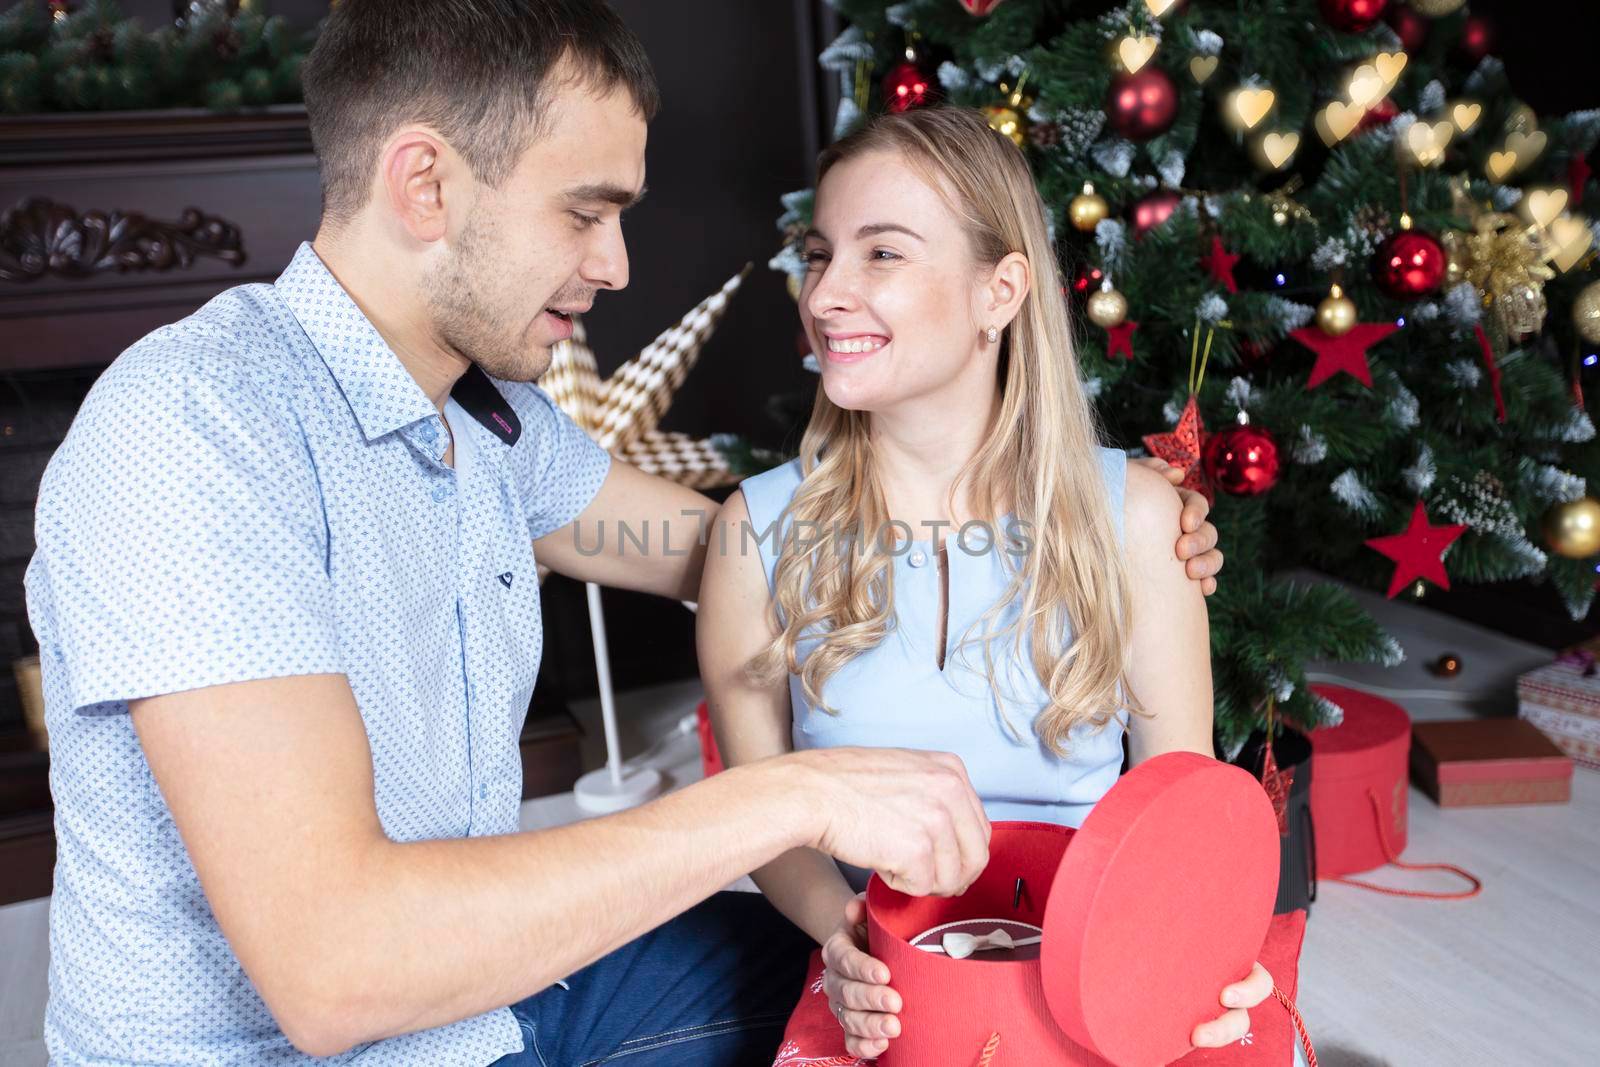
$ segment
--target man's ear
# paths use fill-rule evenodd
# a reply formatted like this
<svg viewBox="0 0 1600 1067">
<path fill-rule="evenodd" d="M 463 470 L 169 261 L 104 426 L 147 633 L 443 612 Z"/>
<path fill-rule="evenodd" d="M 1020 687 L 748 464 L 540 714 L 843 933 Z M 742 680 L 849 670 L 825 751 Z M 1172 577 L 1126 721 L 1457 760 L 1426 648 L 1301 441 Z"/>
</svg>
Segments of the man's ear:
<svg viewBox="0 0 1600 1067">
<path fill-rule="evenodd" d="M 466 174 L 458 157 L 441 138 L 424 129 L 404 130 L 385 145 L 380 160 L 381 202 L 387 205 L 391 217 L 418 242 L 433 242 L 442 239 L 448 231 L 448 201 L 462 192 L 460 178 Z"/>
<path fill-rule="evenodd" d="M 1022 253 L 1012 252 L 1005 256 L 995 267 L 985 288 L 986 316 L 981 323 L 986 326 L 992 324 L 1000 328 L 1008 326 L 1019 312 L 1022 304 L 1032 285 L 1032 274 L 1029 262 Z"/>
</svg>

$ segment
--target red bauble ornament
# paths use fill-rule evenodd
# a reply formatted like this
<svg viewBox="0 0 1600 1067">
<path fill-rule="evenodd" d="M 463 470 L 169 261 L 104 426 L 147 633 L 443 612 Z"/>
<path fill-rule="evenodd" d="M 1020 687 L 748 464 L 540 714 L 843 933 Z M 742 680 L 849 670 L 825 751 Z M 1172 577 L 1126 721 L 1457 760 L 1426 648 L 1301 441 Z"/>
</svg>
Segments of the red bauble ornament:
<svg viewBox="0 0 1600 1067">
<path fill-rule="evenodd" d="M 885 105 L 890 112 L 904 112 L 926 104 L 930 100 L 931 78 L 913 62 L 905 61 L 892 68 L 882 82 Z"/>
<path fill-rule="evenodd" d="M 1276 441 L 1267 430 L 1251 425 L 1240 425 L 1211 435 L 1205 443 L 1204 464 L 1208 479 L 1214 486 L 1232 495 L 1251 496 L 1266 492 L 1275 485 L 1280 473 L 1280 460 Z"/>
<path fill-rule="evenodd" d="M 1378 250 L 1373 266 L 1375 281 L 1387 295 L 1399 300 L 1413 300 L 1437 290 L 1446 276 L 1447 256 L 1439 241 L 1431 235 L 1415 230 L 1402 230 L 1389 237 Z"/>
<path fill-rule="evenodd" d="M 1151 194 L 1137 202 L 1133 209 L 1133 220 L 1136 237 L 1141 237 L 1151 229 L 1162 224 L 1170 218 L 1181 201 L 1181 196 L 1174 191 L 1163 190 Z"/>
<path fill-rule="evenodd" d="M 1003 0 L 960 0 L 961 6 L 971 15 L 978 17 L 985 16 L 1000 4 Z"/>
<path fill-rule="evenodd" d="M 1357 132 L 1364 132 L 1374 128 L 1386 125 L 1400 114 L 1400 110 L 1392 98 L 1385 97 L 1365 111 L 1357 125 Z"/>
<path fill-rule="evenodd" d="M 1389 0 L 1319 0 L 1319 7 L 1325 21 L 1334 28 L 1345 32 L 1358 33 L 1370 28 L 1383 15 Z"/>
<path fill-rule="evenodd" d="M 1106 105 L 1109 127 L 1118 134 L 1131 141 L 1146 141 L 1170 129 L 1177 117 L 1179 96 L 1177 87 L 1172 78 L 1157 65 L 1150 63 L 1135 73 L 1118 75 L 1112 81 Z"/>
<path fill-rule="evenodd" d="M 1244 337 L 1237 340 L 1237 351 L 1242 365 L 1245 369 L 1253 371 L 1259 370 L 1265 367 L 1271 355 L 1271 347 L 1268 343 L 1252 338 Z"/>
<path fill-rule="evenodd" d="M 1459 46 L 1463 54 L 1474 61 L 1481 60 L 1492 51 L 1495 45 L 1493 26 L 1485 17 L 1473 13 L 1463 22 Z"/>
<path fill-rule="evenodd" d="M 1428 35 L 1430 20 L 1423 17 L 1408 5 L 1396 4 L 1388 9 L 1385 20 L 1395 32 L 1405 50 L 1409 52 L 1422 48 Z"/>
<path fill-rule="evenodd" d="M 1103 271 L 1099 268 L 1087 265 L 1080 265 L 1074 278 L 1072 285 L 1073 292 L 1081 297 L 1099 289 L 1104 279 Z"/>
</svg>

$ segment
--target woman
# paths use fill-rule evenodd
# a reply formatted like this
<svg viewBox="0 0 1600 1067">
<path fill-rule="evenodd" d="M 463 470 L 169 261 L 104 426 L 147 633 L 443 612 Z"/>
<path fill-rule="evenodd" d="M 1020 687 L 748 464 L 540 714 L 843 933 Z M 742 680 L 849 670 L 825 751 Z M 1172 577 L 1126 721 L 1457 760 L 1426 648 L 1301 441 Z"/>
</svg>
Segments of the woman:
<svg viewBox="0 0 1600 1067">
<path fill-rule="evenodd" d="M 1078 823 L 1120 775 L 1125 731 L 1133 764 L 1176 749 L 1212 754 L 1211 690 L 1205 600 L 1172 549 L 1181 501 L 1161 474 L 1099 445 L 1089 400 L 1077 373 L 1062 290 L 1041 204 L 1022 154 L 972 111 L 933 108 L 882 118 L 823 152 L 801 304 L 801 320 L 821 364 L 821 385 L 797 461 L 747 481 L 722 509 L 700 600 L 700 663 L 724 758 L 738 764 L 799 747 L 892 746 L 959 754 L 989 818 Z M 753 876 L 774 905 L 825 946 L 828 996 L 854 1055 L 877 1056 L 898 1033 L 899 1000 L 882 965 L 862 952 L 864 871 L 844 870 L 818 851 L 786 854 Z M 1195 1030 L 1196 1045 L 1224 1045 L 1244 1035 L 1249 1008 L 1270 994 L 1271 980 L 1260 966 L 1222 995 L 1232 1010 Z"/>
</svg>

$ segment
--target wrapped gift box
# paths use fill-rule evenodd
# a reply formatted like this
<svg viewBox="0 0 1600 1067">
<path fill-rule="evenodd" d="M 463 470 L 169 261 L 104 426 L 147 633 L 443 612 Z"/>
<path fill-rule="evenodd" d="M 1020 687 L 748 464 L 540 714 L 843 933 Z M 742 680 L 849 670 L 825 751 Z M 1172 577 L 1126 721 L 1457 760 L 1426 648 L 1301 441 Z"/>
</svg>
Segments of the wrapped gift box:
<svg viewBox="0 0 1600 1067">
<path fill-rule="evenodd" d="M 1312 691 L 1340 707 L 1344 716 L 1341 724 L 1311 731 L 1313 777 L 1310 800 L 1316 843 L 1316 868 L 1318 877 L 1337 877 L 1376 869 L 1404 850 L 1407 840 L 1408 763 L 1411 732 L 1411 718 L 1396 704 L 1362 691 L 1341 686 L 1315 685 Z"/>
<path fill-rule="evenodd" d="M 1521 719 L 1499 718 L 1417 723 L 1412 730 L 1411 772 L 1418 785 L 1442 807 L 1565 802 L 1570 799 L 1573 762 L 1534 725 Z"/>
<path fill-rule="evenodd" d="M 1133 768 L 1098 802 L 1080 829 L 1037 823 L 994 823 L 988 868 L 961 898 L 911 897 L 872 877 L 867 892 L 869 948 L 887 966 L 903 999 L 902 1034 L 878 1060 L 880 1067 L 926 1067 L 975 1063 L 994 1042 L 999 1042 L 998 1064 L 1153 1067 L 1185 1056 L 1194 1026 L 1219 1015 L 1221 988 L 1246 976 L 1261 950 L 1272 916 L 1278 872 L 1278 833 L 1272 807 L 1260 785 L 1248 772 L 1193 753 L 1169 753 Z M 948 933 L 987 939 L 999 928 L 1019 947 L 952 953 Z"/>
<path fill-rule="evenodd" d="M 1586 767 L 1600 768 L 1600 669 L 1596 666 L 1600 652 L 1600 638 L 1562 654 L 1555 662 L 1520 675 L 1517 682 L 1518 715 L 1540 729 L 1568 756 Z"/>
</svg>

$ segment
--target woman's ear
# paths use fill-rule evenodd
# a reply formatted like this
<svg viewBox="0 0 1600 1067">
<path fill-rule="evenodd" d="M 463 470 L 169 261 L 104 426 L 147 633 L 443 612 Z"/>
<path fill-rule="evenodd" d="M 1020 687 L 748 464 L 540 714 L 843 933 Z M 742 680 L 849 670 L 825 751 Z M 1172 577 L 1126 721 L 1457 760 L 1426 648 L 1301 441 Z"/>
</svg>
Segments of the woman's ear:
<svg viewBox="0 0 1600 1067">
<path fill-rule="evenodd" d="M 1021 252 L 1013 252 L 1006 255 L 993 269 L 985 290 L 987 316 L 984 320 L 985 325 L 992 324 L 1001 328 L 1008 326 L 1020 311 L 1022 304 L 1032 285 L 1031 267 L 1026 257 Z"/>
</svg>

